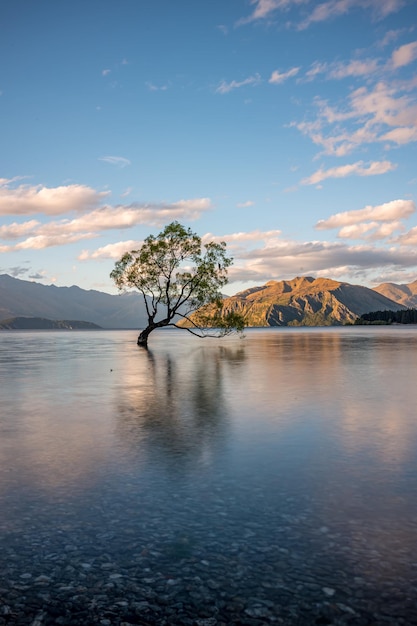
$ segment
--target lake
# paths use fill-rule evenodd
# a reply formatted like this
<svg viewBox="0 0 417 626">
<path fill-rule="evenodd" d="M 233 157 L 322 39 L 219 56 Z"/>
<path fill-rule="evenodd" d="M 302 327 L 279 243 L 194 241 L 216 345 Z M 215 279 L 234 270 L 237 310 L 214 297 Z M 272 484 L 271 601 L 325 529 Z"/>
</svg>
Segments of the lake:
<svg viewBox="0 0 417 626">
<path fill-rule="evenodd" d="M 251 329 L 242 337 L 200 340 L 183 331 L 162 330 L 151 334 L 149 352 L 137 347 L 134 331 L 0 332 L 0 625 L 99 624 L 106 626 L 126 624 L 211 626 L 281 624 L 287 626 L 417 624 L 417 331 L 416 327 L 375 327 Z"/>
</svg>

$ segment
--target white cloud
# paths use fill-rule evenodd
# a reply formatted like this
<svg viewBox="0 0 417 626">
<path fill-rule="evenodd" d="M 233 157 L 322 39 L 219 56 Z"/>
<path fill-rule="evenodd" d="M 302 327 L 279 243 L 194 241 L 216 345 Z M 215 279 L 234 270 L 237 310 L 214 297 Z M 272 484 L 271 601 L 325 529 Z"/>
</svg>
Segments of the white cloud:
<svg viewBox="0 0 417 626">
<path fill-rule="evenodd" d="M 100 247 L 96 250 L 92 252 L 87 250 L 83 250 L 78 257 L 78 260 L 82 261 L 96 259 L 119 259 L 127 252 L 137 249 L 142 245 L 142 242 L 131 240 L 114 243 Z"/>
<path fill-rule="evenodd" d="M 118 156 L 104 156 L 106 157 L 101 157 L 97 160 L 103 161 L 112 165 L 115 165 L 121 168 L 123 168 L 131 164 L 130 160 L 126 158 Z"/>
<path fill-rule="evenodd" d="M 106 76 L 110 74 L 111 72 L 111 70 L 109 69 L 105 69 L 103 70 L 102 70 L 101 74 L 103 75 L 101 76 Z"/>
<path fill-rule="evenodd" d="M 394 68 L 402 67 L 409 64 L 417 59 L 417 40 L 408 44 L 402 46 L 394 51 L 392 55 L 392 64 Z"/>
<path fill-rule="evenodd" d="M 355 163 L 331 168 L 327 170 L 320 169 L 310 176 L 302 180 L 300 184 L 307 185 L 317 184 L 326 179 L 333 178 L 344 178 L 351 175 L 368 176 L 380 175 L 386 173 L 395 169 L 397 166 L 389 161 L 380 161 L 372 162 L 367 165 L 363 163 L 363 160 Z"/>
<path fill-rule="evenodd" d="M 225 94 L 230 92 L 236 89 L 249 85 L 256 85 L 261 82 L 261 78 L 259 74 L 255 75 L 247 78 L 241 81 L 236 81 L 234 80 L 228 83 L 224 79 L 216 89 L 216 93 Z"/>
<path fill-rule="evenodd" d="M 23 241 L 6 250 L 41 249 L 52 246 L 70 244 L 82 239 L 96 237 L 100 231 L 130 228 L 139 224 L 162 225 L 173 220 L 194 220 L 199 218 L 203 212 L 211 209 L 211 201 L 207 198 L 195 198 L 197 199 L 182 200 L 169 204 L 132 204 L 128 206 L 120 205 L 115 207 L 109 206 L 101 207 L 74 219 L 64 219 L 52 221 L 43 224 L 35 220 L 3 227 L 0 230 L 0 237 L 12 239 L 28 237 Z"/>
<path fill-rule="evenodd" d="M 277 70 L 273 71 L 271 76 L 268 82 L 272 84 L 280 84 L 284 82 L 289 78 L 294 76 L 297 75 L 300 69 L 299 67 L 294 67 L 292 68 L 286 72 L 281 73 Z"/>
<path fill-rule="evenodd" d="M 99 205 L 110 192 L 99 192 L 89 187 L 82 185 L 72 185 L 49 188 L 40 185 L 36 186 L 30 186 L 22 185 L 16 188 L 11 188 L 3 184 L 0 188 L 0 215 L 23 215 L 35 214 L 58 215 L 70 212 L 84 212 L 92 209 Z"/>
<path fill-rule="evenodd" d="M 408 200 L 399 199 L 375 206 L 368 205 L 362 209 L 338 213 L 333 215 L 325 220 L 321 220 L 316 224 L 316 228 L 320 230 L 337 228 L 355 225 L 361 222 L 370 220 L 375 222 L 380 222 L 404 219 L 410 217 L 416 210 L 416 206 L 413 201 Z"/>
</svg>

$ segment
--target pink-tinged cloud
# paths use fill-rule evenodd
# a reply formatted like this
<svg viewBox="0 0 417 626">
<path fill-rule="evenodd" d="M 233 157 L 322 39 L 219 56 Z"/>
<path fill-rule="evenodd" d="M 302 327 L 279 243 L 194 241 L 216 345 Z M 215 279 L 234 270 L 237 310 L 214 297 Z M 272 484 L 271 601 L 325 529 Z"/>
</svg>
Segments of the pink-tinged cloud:
<svg viewBox="0 0 417 626">
<path fill-rule="evenodd" d="M 289 70 L 285 72 L 280 73 L 278 70 L 273 71 L 273 72 L 268 82 L 272 84 L 281 84 L 287 80 L 287 79 L 297 75 L 300 69 L 299 67 L 294 67 Z"/>
<path fill-rule="evenodd" d="M 110 192 L 99 192 L 87 186 L 74 184 L 73 185 L 48 188 L 40 185 L 36 186 L 30 186 L 22 185 L 16 188 L 11 188 L 7 186 L 0 186 L 0 215 L 20 215 L 41 214 L 53 216 L 73 212 L 82 213 L 97 207 Z"/>
<path fill-rule="evenodd" d="M 229 83 L 223 80 L 220 84 L 216 89 L 216 93 L 225 94 L 230 92 L 236 89 L 250 85 L 254 86 L 261 82 L 261 78 L 259 74 L 255 75 L 247 78 L 241 81 L 234 80 Z"/>
<path fill-rule="evenodd" d="M 352 9 L 359 8 L 371 11 L 374 18 L 378 19 L 382 19 L 392 13 L 399 11 L 404 5 L 404 0 L 331 0 L 319 4 L 315 4 L 311 14 L 299 26 L 300 29 L 305 29 L 313 24 L 333 19 L 348 14 Z"/>
<path fill-rule="evenodd" d="M 417 40 L 408 44 L 406 44 L 395 50 L 392 55 L 392 64 L 394 68 L 397 68 L 405 66 L 411 63 L 417 59 Z"/>
<path fill-rule="evenodd" d="M 76 234 L 63 233 L 49 236 L 45 235 L 39 235 L 30 237 L 12 247 L 13 250 L 24 250 L 31 249 L 38 250 L 58 246 L 66 245 L 78 242 L 78 241 L 86 239 L 91 239 L 97 236 L 95 233 L 78 233 Z"/>
<path fill-rule="evenodd" d="M 364 176 L 371 176 L 384 174 L 397 168 L 395 167 L 397 166 L 389 161 L 382 161 L 372 162 L 367 165 L 360 161 L 355 163 L 331 168 L 327 170 L 321 169 L 310 176 L 302 180 L 300 184 L 307 185 L 317 184 L 329 178 L 344 178 L 351 175 Z"/>
<path fill-rule="evenodd" d="M 373 241 L 379 241 L 391 237 L 396 232 L 404 230 L 404 225 L 400 220 L 389 222 L 376 222 L 378 221 L 366 222 L 345 226 L 339 231 L 338 236 L 339 238 L 348 239 L 361 239 Z"/>
<path fill-rule="evenodd" d="M 398 238 L 398 242 L 402 245 L 411 246 L 417 246 L 417 227 L 413 227 L 406 233 L 405 233 Z"/>
<path fill-rule="evenodd" d="M 31 221 L 24 222 L 20 224 L 15 222 L 11 224 L 2 226 L 0 228 L 0 239 L 12 240 L 21 238 L 34 231 L 40 224 L 40 222 L 36 220 L 29 220 Z"/>
<path fill-rule="evenodd" d="M 375 206 L 367 206 L 362 209 L 338 213 L 324 220 L 320 220 L 316 225 L 316 229 L 321 230 L 339 228 L 358 224 L 358 223 L 367 221 L 382 222 L 409 218 L 416 210 L 416 206 L 412 200 L 407 200 L 399 199 Z"/>
<path fill-rule="evenodd" d="M 83 261 L 95 259 L 120 259 L 125 253 L 139 248 L 143 243 L 135 240 L 128 240 L 115 243 L 100 247 L 94 251 L 83 250 L 78 257 L 78 260 Z"/>
</svg>

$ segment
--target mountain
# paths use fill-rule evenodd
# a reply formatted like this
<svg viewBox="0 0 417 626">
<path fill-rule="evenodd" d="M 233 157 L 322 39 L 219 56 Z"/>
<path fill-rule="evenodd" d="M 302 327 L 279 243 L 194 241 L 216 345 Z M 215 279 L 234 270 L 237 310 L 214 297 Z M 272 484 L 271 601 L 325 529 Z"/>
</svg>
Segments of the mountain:
<svg viewBox="0 0 417 626">
<path fill-rule="evenodd" d="M 0 321 L 14 317 L 38 317 L 53 320 L 66 320 L 70 319 L 91 322 L 105 328 L 142 328 L 147 325 L 144 304 L 141 294 L 131 293 L 120 295 L 113 295 L 93 290 L 84 290 L 76 286 L 68 287 L 45 286 L 39 283 L 17 279 L 7 275 L 0 275 Z"/>
<path fill-rule="evenodd" d="M 289 326 L 300 325 L 315 326 L 351 323 L 363 313 L 380 310 L 394 311 L 417 305 L 417 281 L 408 285 L 396 285 L 389 283 L 373 289 L 324 278 L 298 277 L 288 281 L 271 281 L 262 286 L 251 288 L 224 299 L 224 312 L 236 311 L 244 315 L 248 326 Z M 16 317 L 34 317 L 52 320 L 78 320 L 93 323 L 105 328 L 145 328 L 147 319 L 142 296 L 137 293 L 113 295 L 93 290 L 84 290 L 76 286 L 68 287 L 45 286 L 39 283 L 21 280 L 0 274 L 0 321 Z"/>
<path fill-rule="evenodd" d="M 247 326 L 323 326 L 353 323 L 355 319 L 363 313 L 379 310 L 399 310 L 405 307 L 366 287 L 340 282 L 326 278 L 299 277 L 288 281 L 271 281 L 262 286 L 248 289 L 228 298 L 223 301 L 223 314 L 233 311 L 244 315 Z"/>
<path fill-rule="evenodd" d="M 407 284 L 382 283 L 373 290 L 392 300 L 408 308 L 417 308 L 417 279 L 414 282 Z"/>
<path fill-rule="evenodd" d="M 54 329 L 63 330 L 96 330 L 101 329 L 101 327 L 93 323 L 74 320 L 50 320 L 45 318 L 29 317 L 15 317 L 0 321 L 0 330 L 50 330 Z"/>
</svg>

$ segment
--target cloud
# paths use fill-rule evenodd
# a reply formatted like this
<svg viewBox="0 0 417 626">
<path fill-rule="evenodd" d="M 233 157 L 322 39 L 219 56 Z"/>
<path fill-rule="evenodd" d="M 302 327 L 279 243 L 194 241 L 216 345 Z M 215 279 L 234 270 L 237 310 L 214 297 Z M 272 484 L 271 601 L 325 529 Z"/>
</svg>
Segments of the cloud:
<svg viewBox="0 0 417 626">
<path fill-rule="evenodd" d="M 409 64 L 417 59 L 417 40 L 408 44 L 402 46 L 394 51 L 392 55 L 391 61 L 394 68 L 402 67 Z"/>
<path fill-rule="evenodd" d="M 224 241 L 227 243 L 254 242 L 274 240 L 281 235 L 281 230 L 262 231 L 258 230 L 248 232 L 241 232 L 219 236 L 216 236 L 211 233 L 206 234 L 201 238 L 204 242 L 213 240 L 220 241 Z"/>
<path fill-rule="evenodd" d="M 417 135 L 417 104 L 413 91 L 416 86 L 416 79 L 390 85 L 382 81 L 371 87 L 361 87 L 351 92 L 347 98 L 347 105 L 340 109 L 330 106 L 328 102 L 317 98 L 315 102 L 318 112 L 315 120 L 291 124 L 297 127 L 300 132 L 310 137 L 313 142 L 323 148 L 326 155 L 343 156 L 364 144 L 385 143 L 391 142 L 398 145 L 416 141 Z M 349 129 L 349 122 L 355 124 Z"/>
<path fill-rule="evenodd" d="M 243 202 L 239 203 L 238 202 L 236 206 L 239 208 L 246 208 L 250 207 L 254 205 L 254 202 L 250 200 Z"/>
<path fill-rule="evenodd" d="M 251 4 L 255 5 L 255 9 L 251 15 L 238 21 L 237 25 L 242 25 L 261 19 L 266 19 L 273 13 L 278 10 L 288 10 L 293 6 L 303 4 L 310 0 L 251 0 Z"/>
<path fill-rule="evenodd" d="M 332 0 L 316 5 L 310 15 L 299 25 L 299 29 L 305 29 L 313 24 L 337 18 L 348 13 L 352 10 L 358 8 L 369 10 L 371 11 L 375 19 L 382 19 L 395 12 L 399 11 L 405 3 L 404 0 Z"/>
<path fill-rule="evenodd" d="M 22 276 L 26 274 L 30 271 L 28 267 L 22 266 L 13 266 L 15 267 L 1 268 L 0 269 L 0 273 L 6 273 L 10 275 L 10 276 L 17 277 Z"/>
<path fill-rule="evenodd" d="M 83 239 L 90 239 L 98 236 L 100 231 L 130 228 L 139 224 L 161 225 L 174 220 L 194 220 L 199 218 L 203 212 L 211 209 L 211 202 L 209 198 L 195 198 L 167 204 L 137 204 L 113 206 L 103 206 L 74 219 L 64 219 L 41 223 L 35 220 L 24 222 L 20 224 L 15 223 L 0 228 L 0 236 L 4 239 L 17 239 L 25 236 L 27 238 L 13 246 L 2 247 L 2 252 L 7 251 L 27 249 L 41 249 L 54 246 L 70 244 Z"/>
<path fill-rule="evenodd" d="M 131 161 L 128 159 L 123 157 L 117 156 L 104 156 L 106 157 L 101 157 L 97 160 L 103 161 L 112 165 L 115 165 L 121 168 L 123 168 L 129 165 L 131 165 Z"/>
<path fill-rule="evenodd" d="M 0 227 L 0 239 L 11 240 L 18 239 L 34 231 L 40 224 L 40 222 L 36 220 L 31 220 L 20 224 L 15 222 L 9 225 L 4 225 Z"/>
<path fill-rule="evenodd" d="M 416 206 L 412 200 L 407 200 L 399 199 L 375 206 L 367 206 L 362 209 L 338 213 L 324 220 L 317 221 L 315 228 L 320 230 L 337 228 L 355 225 L 361 222 L 369 220 L 379 222 L 403 219 L 410 217 L 416 210 Z"/>
<path fill-rule="evenodd" d="M 271 76 L 268 82 L 272 84 L 280 84 L 282 83 L 289 78 L 294 76 L 297 75 L 300 69 L 299 67 L 293 67 L 293 68 L 289 70 L 286 72 L 281 73 L 277 70 L 273 71 Z"/>
<path fill-rule="evenodd" d="M 338 237 L 346 239 L 360 239 L 377 241 L 391 237 L 395 232 L 404 230 L 404 224 L 400 221 L 396 221 L 381 223 L 375 221 L 373 222 L 367 222 L 345 226 L 338 232 Z"/>
<path fill-rule="evenodd" d="M 292 8 L 301 5 L 313 4 L 313 8 L 309 16 L 299 24 L 299 29 L 304 29 L 315 23 L 321 22 L 339 17 L 346 14 L 355 8 L 359 8 L 369 10 L 375 19 L 382 19 L 388 15 L 398 11 L 405 4 L 405 0 L 331 0 L 320 4 L 306 0 L 251 0 L 251 4 L 255 5 L 254 11 L 247 17 L 243 18 L 238 21 L 237 25 L 244 25 L 259 20 L 265 20 L 271 17 L 274 12 L 281 11 L 288 11 Z"/>
<path fill-rule="evenodd" d="M 111 192 L 99 192 L 89 187 L 82 185 L 72 185 L 49 188 L 40 185 L 36 186 L 30 186 L 22 185 L 16 188 L 10 188 L 6 183 L 0 186 L 0 215 L 24 215 L 35 214 L 58 215 L 70 212 L 84 212 L 96 207 Z"/>
<path fill-rule="evenodd" d="M 417 227 L 412 227 L 408 232 L 403 235 L 400 236 L 397 240 L 400 244 L 408 246 L 417 246 Z"/>
<path fill-rule="evenodd" d="M 326 276 L 332 277 L 343 276 L 343 280 L 360 275 L 367 277 L 374 271 L 389 273 L 393 270 L 406 269 L 417 266 L 417 250 L 410 248 L 393 247 L 387 248 L 364 245 L 350 246 L 343 242 L 330 243 L 317 241 L 299 242 L 288 240 L 279 240 L 254 249 L 242 248 L 239 254 L 234 254 L 235 262 L 229 273 L 231 281 L 249 282 L 260 285 L 269 280 L 281 280 L 285 278 L 292 278 L 297 275 Z"/>
<path fill-rule="evenodd" d="M 307 81 L 311 81 L 320 75 L 325 75 L 326 79 L 340 80 L 345 78 L 363 76 L 370 76 L 375 74 L 380 65 L 379 59 L 365 59 L 363 60 L 355 59 L 347 62 L 342 62 L 326 63 L 314 61 L 302 80 Z"/>
<path fill-rule="evenodd" d="M 236 81 L 234 80 L 228 83 L 224 79 L 216 89 L 216 93 L 225 94 L 230 92 L 236 89 L 249 85 L 256 85 L 261 82 L 261 78 L 259 74 L 255 75 L 247 78 L 241 81 Z"/>
<path fill-rule="evenodd" d="M 396 128 L 380 136 L 381 141 L 393 142 L 398 145 L 402 145 L 417 141 L 417 125 L 414 127 L 408 127 Z"/>
<path fill-rule="evenodd" d="M 240 250 L 243 252 L 247 251 L 247 244 L 263 242 L 266 249 L 282 232 L 278 230 L 264 231 L 256 230 L 249 232 L 240 232 L 218 236 L 208 233 L 202 236 L 202 242 L 205 243 L 213 241 L 225 241 L 234 250 Z M 94 251 L 83 250 L 77 259 L 82 261 L 94 259 L 119 259 L 125 252 L 137 249 L 142 245 L 143 241 L 130 240 L 118 242 L 101 247 Z M 244 243 L 245 245 L 240 248 L 237 244 Z"/>
<path fill-rule="evenodd" d="M 127 206 L 121 205 L 115 207 L 109 206 L 102 207 L 77 219 L 48 224 L 42 227 L 42 231 L 53 231 L 65 229 L 69 232 L 81 232 L 85 230 L 101 231 L 111 229 L 123 229 L 132 227 L 139 224 L 161 225 L 168 221 L 177 220 L 194 220 L 199 218 L 203 212 L 211 209 L 211 201 L 207 198 L 199 198 L 190 200 L 182 200 L 169 204 L 157 204 L 143 205 L 134 203 Z"/>
<path fill-rule="evenodd" d="M 317 184 L 328 178 L 344 178 L 351 175 L 368 176 L 380 175 L 388 172 L 394 170 L 397 166 L 389 161 L 378 161 L 369 163 L 366 167 L 362 160 L 355 163 L 331 168 L 327 170 L 320 169 L 310 176 L 302 180 L 300 184 L 307 185 Z"/>
<path fill-rule="evenodd" d="M 103 75 L 101 76 L 106 76 L 110 74 L 111 72 L 111 70 L 109 69 L 105 69 L 103 70 L 102 70 L 101 74 Z"/>
<path fill-rule="evenodd" d="M 83 261 L 97 259 L 120 259 L 125 253 L 138 248 L 142 245 L 142 242 L 131 240 L 127 241 L 123 241 L 103 246 L 92 252 L 87 250 L 83 250 L 78 257 L 78 260 Z"/>
<path fill-rule="evenodd" d="M 98 235 L 94 233 L 85 233 L 71 234 L 63 232 L 62 233 L 49 236 L 43 235 L 38 235 L 30 237 L 19 243 L 8 250 L 16 250 L 14 251 L 31 249 L 38 250 L 58 246 L 66 245 L 77 242 L 84 239 L 91 239 Z"/>
<path fill-rule="evenodd" d="M 341 79 L 354 76 L 367 76 L 374 73 L 377 69 L 379 64 L 377 59 L 368 59 L 366 60 L 353 60 L 346 64 L 340 63 L 334 64 L 329 71 L 329 77 L 335 79 Z"/>
</svg>

